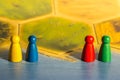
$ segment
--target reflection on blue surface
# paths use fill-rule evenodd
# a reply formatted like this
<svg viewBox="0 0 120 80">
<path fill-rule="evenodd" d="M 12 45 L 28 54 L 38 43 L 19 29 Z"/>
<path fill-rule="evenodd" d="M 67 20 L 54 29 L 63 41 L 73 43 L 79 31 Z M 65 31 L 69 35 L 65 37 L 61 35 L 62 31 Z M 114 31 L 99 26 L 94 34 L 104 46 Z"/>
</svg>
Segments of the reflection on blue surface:
<svg viewBox="0 0 120 80">
<path fill-rule="evenodd" d="M 120 61 L 120 56 L 119 54 L 115 54 L 113 55 L 113 59 L 111 63 L 107 63 L 101 62 L 96 60 L 95 62 L 91 63 L 87 63 L 83 62 L 80 60 L 77 62 L 70 62 L 59 60 L 52 58 L 47 57 L 40 54 L 39 55 L 39 62 L 37 63 L 30 63 L 23 60 L 23 62 L 19 63 L 12 63 L 4 59 L 0 59 L 0 80 L 120 80 L 119 76 L 120 74 L 120 69 L 119 71 L 120 66 L 119 59 Z"/>
</svg>

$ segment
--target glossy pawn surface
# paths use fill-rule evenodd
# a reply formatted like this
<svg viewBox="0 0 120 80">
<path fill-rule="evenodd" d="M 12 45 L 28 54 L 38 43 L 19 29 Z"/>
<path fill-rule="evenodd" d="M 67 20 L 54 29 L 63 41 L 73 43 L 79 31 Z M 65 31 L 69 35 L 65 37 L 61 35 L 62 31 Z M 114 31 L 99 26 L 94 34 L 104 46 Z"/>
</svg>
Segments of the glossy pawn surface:
<svg viewBox="0 0 120 80">
<path fill-rule="evenodd" d="M 9 51 L 9 60 L 12 62 L 21 62 L 22 60 L 22 52 L 19 42 L 20 38 L 19 40 L 19 36 L 15 35 L 11 37 L 11 45 Z"/>
<path fill-rule="evenodd" d="M 105 36 L 102 37 L 102 42 L 99 53 L 98 58 L 99 61 L 106 62 L 111 62 L 111 52 L 110 41 L 110 37 L 105 35 Z"/>
<path fill-rule="evenodd" d="M 95 55 L 94 47 L 93 43 L 94 41 L 94 37 L 90 35 L 88 35 L 88 37 L 87 35 L 85 39 L 85 43 L 82 53 L 82 58 L 81 56 L 82 61 L 87 62 L 91 62 L 95 61 L 96 56 Z"/>
<path fill-rule="evenodd" d="M 29 43 L 27 48 L 26 57 L 26 61 L 31 62 L 37 62 L 38 60 L 38 52 L 36 44 L 36 37 L 32 35 L 28 38 Z"/>
</svg>

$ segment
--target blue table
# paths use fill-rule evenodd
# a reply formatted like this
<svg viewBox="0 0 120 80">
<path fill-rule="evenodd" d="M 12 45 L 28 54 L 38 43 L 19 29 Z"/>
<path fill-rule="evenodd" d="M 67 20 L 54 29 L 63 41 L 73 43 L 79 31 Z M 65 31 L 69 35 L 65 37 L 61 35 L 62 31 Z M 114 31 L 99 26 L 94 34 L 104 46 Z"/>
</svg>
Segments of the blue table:
<svg viewBox="0 0 120 80">
<path fill-rule="evenodd" d="M 30 63 L 23 60 L 21 63 L 13 63 L 8 61 L 6 56 L 8 55 L 8 51 L 1 51 L 0 54 L 0 80 L 120 80 L 120 54 L 114 53 L 112 54 L 113 56 L 112 62 L 110 63 L 104 63 L 96 60 L 95 62 L 91 63 L 86 63 L 80 60 L 79 60 L 76 62 L 70 62 L 57 59 L 48 57 L 43 55 L 39 54 L 39 62 L 37 63 Z"/>
</svg>

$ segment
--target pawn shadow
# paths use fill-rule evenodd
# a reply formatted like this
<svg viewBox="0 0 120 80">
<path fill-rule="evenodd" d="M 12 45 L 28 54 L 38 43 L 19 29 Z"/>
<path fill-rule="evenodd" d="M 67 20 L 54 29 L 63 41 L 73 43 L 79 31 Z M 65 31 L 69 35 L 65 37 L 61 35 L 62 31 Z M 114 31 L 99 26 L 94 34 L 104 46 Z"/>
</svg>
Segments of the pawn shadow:
<svg viewBox="0 0 120 80">
<path fill-rule="evenodd" d="M 79 60 L 81 60 L 82 53 L 82 49 L 76 49 L 78 50 L 70 51 L 66 52 L 66 53 L 75 58 Z M 95 50 L 96 60 L 98 60 L 98 56 L 99 52 L 97 48 L 95 48 Z"/>
<path fill-rule="evenodd" d="M 6 49 L 1 48 L 0 51 L 0 59 L 3 59 L 9 61 L 9 49 L 4 48 Z M 22 55 L 24 62 L 25 60 L 25 59 L 26 53 L 25 55 L 26 51 L 24 50 L 22 50 Z"/>
<path fill-rule="evenodd" d="M 24 48 L 22 51 L 23 60 L 26 61 L 26 50 Z"/>
<path fill-rule="evenodd" d="M 74 58 L 80 60 L 81 60 L 82 50 L 80 49 L 76 49 L 78 50 L 70 51 L 66 52 L 66 54 L 68 54 Z"/>
<path fill-rule="evenodd" d="M 0 58 L 6 60 L 8 60 L 9 50 L 10 49 L 2 49 L 4 48 L 0 49 Z"/>
</svg>

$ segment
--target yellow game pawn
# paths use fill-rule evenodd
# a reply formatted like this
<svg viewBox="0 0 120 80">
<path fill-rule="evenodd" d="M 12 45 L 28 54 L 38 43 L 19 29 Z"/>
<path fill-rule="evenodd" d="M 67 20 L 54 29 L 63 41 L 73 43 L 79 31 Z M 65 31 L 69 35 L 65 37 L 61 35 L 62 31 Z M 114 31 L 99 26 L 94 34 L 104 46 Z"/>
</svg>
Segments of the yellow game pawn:
<svg viewBox="0 0 120 80">
<path fill-rule="evenodd" d="M 22 52 L 19 42 L 20 38 L 19 40 L 19 36 L 12 36 L 11 39 L 11 44 L 9 52 L 9 60 L 12 62 L 21 62 L 22 60 Z"/>
</svg>

